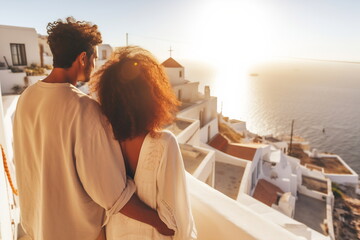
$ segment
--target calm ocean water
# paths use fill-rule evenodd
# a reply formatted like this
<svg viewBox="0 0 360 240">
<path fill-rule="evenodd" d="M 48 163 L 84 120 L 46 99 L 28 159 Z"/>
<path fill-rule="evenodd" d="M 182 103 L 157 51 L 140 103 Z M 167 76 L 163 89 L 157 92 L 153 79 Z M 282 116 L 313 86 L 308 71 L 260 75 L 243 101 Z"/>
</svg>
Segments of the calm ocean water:
<svg viewBox="0 0 360 240">
<path fill-rule="evenodd" d="M 295 119 L 294 134 L 302 137 L 310 142 L 310 146 L 322 152 L 329 152 L 337 154 L 355 171 L 360 175 L 360 64 L 340 63 L 307 62 L 303 63 L 280 64 L 262 66 L 256 70 L 257 76 L 251 76 L 247 75 L 240 80 L 241 84 L 229 80 L 201 82 L 205 84 L 209 84 L 212 89 L 212 95 L 218 96 L 219 108 L 223 104 L 223 113 L 228 116 L 246 121 L 248 129 L 253 132 L 263 135 L 271 134 L 276 135 L 290 135 L 291 127 L 291 121 Z"/>
</svg>

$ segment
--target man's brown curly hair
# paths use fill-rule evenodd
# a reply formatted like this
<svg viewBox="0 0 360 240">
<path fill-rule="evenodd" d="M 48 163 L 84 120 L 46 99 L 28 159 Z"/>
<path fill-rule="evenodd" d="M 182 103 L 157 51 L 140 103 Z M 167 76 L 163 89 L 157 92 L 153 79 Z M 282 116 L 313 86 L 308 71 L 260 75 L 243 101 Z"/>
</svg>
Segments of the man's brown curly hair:
<svg viewBox="0 0 360 240">
<path fill-rule="evenodd" d="M 91 90 L 97 94 L 102 110 L 112 125 L 115 138 L 120 141 L 149 133 L 155 136 L 157 131 L 173 121 L 176 113 L 179 102 L 174 94 L 163 67 L 157 61 L 149 51 L 136 46 L 129 46 L 116 49 L 109 61 L 102 66 L 94 75 L 90 84 Z"/>
<path fill-rule="evenodd" d="M 54 68 L 67 68 L 71 67 L 77 56 L 85 51 L 89 59 L 94 52 L 94 47 L 102 43 L 102 38 L 97 26 L 85 21 L 76 21 L 73 17 L 69 17 L 64 21 L 60 19 L 47 25 L 48 43 L 53 54 L 53 64 Z"/>
</svg>

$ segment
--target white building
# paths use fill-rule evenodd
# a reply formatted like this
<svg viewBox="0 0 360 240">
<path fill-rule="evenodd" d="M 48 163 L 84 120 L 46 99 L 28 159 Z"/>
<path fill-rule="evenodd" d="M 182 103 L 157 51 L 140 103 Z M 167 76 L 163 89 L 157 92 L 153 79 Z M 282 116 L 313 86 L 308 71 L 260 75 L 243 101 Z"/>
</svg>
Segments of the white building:
<svg viewBox="0 0 360 240">
<path fill-rule="evenodd" d="M 96 66 L 97 68 L 104 64 L 111 56 L 113 52 L 113 48 L 108 44 L 100 44 L 98 47 L 98 58 L 96 62 Z"/>
<path fill-rule="evenodd" d="M 44 67 L 46 65 L 53 65 L 53 58 L 51 50 L 47 42 L 47 36 L 41 35 L 39 33 L 38 37 L 38 41 L 40 54 L 40 66 Z"/>
<path fill-rule="evenodd" d="M 52 57 L 50 49 L 47 43 L 47 36 L 42 36 L 37 34 L 34 28 L 21 27 L 0 25 L 0 36 L 1 34 L 0 43 L 0 82 L 2 86 L 2 93 L 7 94 L 12 94 L 22 90 L 27 86 L 46 76 L 27 76 L 23 69 L 32 65 L 44 66 L 45 65 L 52 65 Z M 50 71 L 45 70 L 47 74 Z"/>
<path fill-rule="evenodd" d="M 184 67 L 181 65 L 171 57 L 165 61 L 161 64 L 165 67 L 166 72 L 168 76 L 172 86 L 177 86 L 175 85 L 183 84 L 187 82 L 185 79 Z M 181 99 L 181 97 L 178 98 Z"/>
<path fill-rule="evenodd" d="M 294 214 L 294 201 L 298 193 L 316 198 L 325 202 L 327 214 L 332 213 L 326 204 L 332 201 L 329 195 L 329 181 L 319 172 L 306 169 L 301 167 L 297 159 L 287 157 L 282 151 L 265 144 L 233 144 L 218 135 L 218 123 L 216 107 L 216 97 L 210 97 L 210 89 L 205 90 L 205 95 L 198 94 L 198 83 L 192 83 L 184 79 L 184 68 L 179 66 L 174 69 L 170 69 L 173 74 L 169 76 L 175 92 L 181 91 L 181 100 L 183 104 L 175 122 L 168 127 L 177 137 L 184 160 L 185 167 L 188 172 L 187 177 L 193 214 L 197 228 L 199 240 L 239 239 L 288 240 L 330 240 L 332 235 L 326 236 L 298 221 L 291 218 Z M 19 210 L 16 204 L 16 197 L 12 194 L 8 179 L 3 175 L 4 169 L 0 166 L 0 203 L 1 213 L 0 217 L 1 235 L 3 239 L 15 239 L 21 235 L 17 235 Z M 15 108 L 17 98 L 8 96 L 0 98 L 0 143 L 5 146 L 9 165 L 12 166 L 11 131 L 12 125 L 11 121 Z M 234 196 L 230 197 L 218 191 L 216 169 L 221 167 L 228 171 L 232 171 L 239 174 L 240 181 L 235 190 Z M 321 194 L 316 188 L 325 184 L 326 188 Z M 207 144 L 215 139 L 218 148 L 213 147 Z M 330 230 L 332 224 L 327 217 L 326 223 Z M 270 203 L 261 201 L 269 198 L 273 198 Z M 2 99 L 6 103 L 2 110 Z M 181 70 L 183 75 L 174 73 Z M 312 181 L 316 182 L 317 186 L 311 185 Z"/>
<path fill-rule="evenodd" d="M 283 154 L 287 146 L 270 144 L 272 145 L 254 143 L 250 144 L 234 143 L 227 139 L 224 135 L 218 134 L 207 145 L 216 152 L 216 160 L 230 165 L 231 168 L 242 167 L 242 176 L 239 186 L 231 188 L 235 193 L 229 193 L 226 189 L 216 188 L 236 200 L 245 204 L 266 217 L 270 221 L 277 223 L 297 235 L 303 236 L 309 239 L 334 239 L 332 216 L 334 197 L 331 190 L 331 181 L 321 172 L 309 169 L 299 164 L 300 160 Z"/>
<path fill-rule="evenodd" d="M 26 74 L 20 70 L 34 63 L 38 65 L 41 64 L 38 40 L 38 36 L 34 28 L 19 27 L 13 26 L 0 25 L 0 82 L 2 86 L 2 93 L 13 93 L 15 88 L 23 88 L 26 84 Z M 12 70 L 8 69 L 12 66 Z"/>
<path fill-rule="evenodd" d="M 165 67 L 166 73 L 167 73 L 174 92 L 178 99 L 183 104 L 180 106 L 180 110 L 177 116 L 182 118 L 186 118 L 199 120 L 200 126 L 200 138 L 201 142 L 206 142 L 214 136 L 215 136 L 218 131 L 217 108 L 217 98 L 210 95 L 210 89 L 207 85 L 205 88 L 205 95 L 203 95 L 198 91 L 199 82 L 192 82 L 185 79 L 185 70 L 183 66 L 182 66 L 171 57 L 161 64 Z"/>
<path fill-rule="evenodd" d="M 301 186 L 301 170 L 295 169 L 300 176 L 293 174 L 292 169 L 283 152 L 287 149 L 287 144 L 280 144 L 280 150 L 266 144 L 234 144 L 230 143 L 218 133 L 218 121 L 216 107 L 216 98 L 210 96 L 210 89 L 206 87 L 204 96 L 198 93 L 198 82 L 190 82 L 185 79 L 185 68 L 171 58 L 162 63 L 167 72 L 174 91 L 177 97 L 182 103 L 177 121 L 168 128 L 177 136 L 179 143 L 186 144 L 186 149 L 181 147 L 186 169 L 191 174 L 199 180 L 208 184 L 210 186 L 202 185 L 189 178 L 191 185 L 190 189 L 195 219 L 198 227 L 200 239 L 281 239 L 283 235 L 278 232 L 283 230 L 287 235 L 286 239 L 296 238 L 301 239 L 331 239 L 321 234 L 302 223 L 294 220 L 298 185 Z M 244 231 L 246 225 L 243 218 L 233 214 L 246 209 L 250 213 L 246 214 L 246 218 L 261 215 L 264 220 L 261 226 L 268 226 L 272 224 L 273 235 L 261 234 L 257 235 L 253 232 L 248 236 Z M 240 175 L 240 183 L 221 186 L 221 179 L 217 179 L 216 171 L 233 171 L 236 175 Z M 192 151 L 188 153 L 189 149 L 200 148 L 208 151 L 205 155 L 215 155 L 215 162 L 213 157 L 207 157 L 208 161 L 203 160 L 187 159 L 188 155 L 199 156 Z M 195 175 L 193 170 L 189 169 L 187 161 L 192 161 L 197 167 Z M 218 191 L 213 192 L 209 186 L 218 189 L 229 197 L 221 196 Z M 244 122 L 240 129 L 243 133 L 247 132 Z M 218 228 L 230 231 L 228 235 L 224 234 Z M 208 142 L 216 142 L 217 147 L 209 146 Z M 237 204 L 230 204 L 231 198 L 236 200 Z M 204 220 L 204 213 L 200 209 L 209 212 Z M 308 195 L 315 194 L 310 189 Z M 255 229 L 254 226 L 248 226 L 248 229 Z M 236 176 L 229 176 L 235 181 Z M 232 219 L 231 223 L 224 219 Z M 217 222 L 210 219 L 216 218 Z M 218 148 L 225 150 L 220 152 Z M 198 177 L 202 173 L 202 178 Z"/>
<path fill-rule="evenodd" d="M 23 67 L 28 66 L 33 63 L 40 64 L 40 60 L 38 40 L 38 36 L 34 28 L 20 27 L 12 26 L 0 25 L 0 55 L 1 57 L 0 62 L 5 63 L 5 65 L 17 67 Z"/>
</svg>

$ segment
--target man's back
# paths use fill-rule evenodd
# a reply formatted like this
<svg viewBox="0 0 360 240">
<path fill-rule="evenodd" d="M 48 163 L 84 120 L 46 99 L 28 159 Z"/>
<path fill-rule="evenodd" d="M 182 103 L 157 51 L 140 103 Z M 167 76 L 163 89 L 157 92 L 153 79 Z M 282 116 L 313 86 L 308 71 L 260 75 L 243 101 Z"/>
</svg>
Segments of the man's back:
<svg viewBox="0 0 360 240">
<path fill-rule="evenodd" d="M 22 224 L 26 232 L 35 239 L 95 239 L 99 233 L 101 226 L 104 221 L 105 209 L 116 212 L 126 203 L 133 193 L 134 188 L 126 188 L 126 179 L 122 157 L 118 143 L 113 140 L 111 131 L 104 120 L 97 103 L 68 83 L 52 83 L 38 82 L 27 89 L 19 99 L 14 121 L 14 146 L 17 181 L 19 189 Z"/>
</svg>

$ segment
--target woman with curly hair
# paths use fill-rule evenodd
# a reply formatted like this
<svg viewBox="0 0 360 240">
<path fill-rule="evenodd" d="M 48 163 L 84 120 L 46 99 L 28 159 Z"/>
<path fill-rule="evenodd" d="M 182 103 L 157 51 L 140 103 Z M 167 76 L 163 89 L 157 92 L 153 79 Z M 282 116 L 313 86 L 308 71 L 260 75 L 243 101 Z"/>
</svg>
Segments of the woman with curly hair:
<svg viewBox="0 0 360 240">
<path fill-rule="evenodd" d="M 107 226 L 107 240 L 119 239 L 138 240 L 155 239 L 196 239 L 196 232 L 190 206 L 183 161 L 176 138 L 172 133 L 162 129 L 173 121 L 179 103 L 174 95 L 163 68 L 149 52 L 139 47 L 130 46 L 117 49 L 109 61 L 100 68 L 94 75 L 94 79 L 91 84 L 92 89 L 96 94 L 101 105 L 101 109 L 108 119 L 112 126 L 115 139 L 119 141 L 124 158 L 128 176 L 133 178 L 137 187 L 137 193 L 140 199 L 152 208 L 157 210 L 160 217 L 167 226 L 175 231 L 174 237 L 160 235 L 152 226 L 132 219 L 120 213 L 113 216 Z"/>
</svg>

